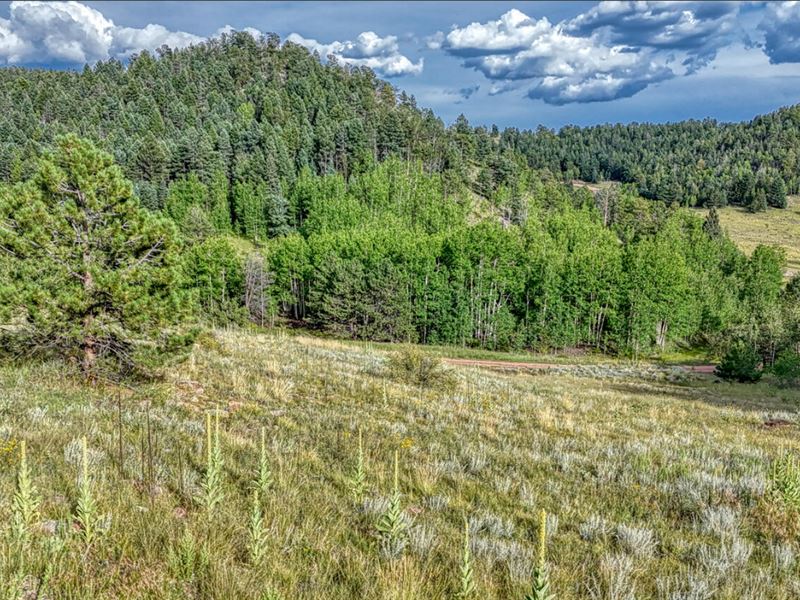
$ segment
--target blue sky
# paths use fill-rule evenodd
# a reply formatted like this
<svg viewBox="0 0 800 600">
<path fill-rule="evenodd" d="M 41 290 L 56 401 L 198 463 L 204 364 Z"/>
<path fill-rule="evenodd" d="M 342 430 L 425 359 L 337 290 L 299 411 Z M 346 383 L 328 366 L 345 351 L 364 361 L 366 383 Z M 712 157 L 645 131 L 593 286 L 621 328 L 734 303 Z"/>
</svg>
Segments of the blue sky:
<svg viewBox="0 0 800 600">
<path fill-rule="evenodd" d="M 463 112 L 472 123 L 533 128 L 541 124 L 556 128 L 569 124 L 586 125 L 605 122 L 664 121 L 711 117 L 721 120 L 742 120 L 800 101 L 800 2 L 769 3 L 703 2 L 277 2 L 88 2 L 0 2 L 0 64 L 72 68 L 114 56 L 123 59 L 138 51 L 162 45 L 185 46 L 217 34 L 225 28 L 244 29 L 256 34 L 271 32 L 347 63 L 370 66 L 398 87 L 415 95 L 419 104 L 431 108 L 448 123 Z"/>
</svg>

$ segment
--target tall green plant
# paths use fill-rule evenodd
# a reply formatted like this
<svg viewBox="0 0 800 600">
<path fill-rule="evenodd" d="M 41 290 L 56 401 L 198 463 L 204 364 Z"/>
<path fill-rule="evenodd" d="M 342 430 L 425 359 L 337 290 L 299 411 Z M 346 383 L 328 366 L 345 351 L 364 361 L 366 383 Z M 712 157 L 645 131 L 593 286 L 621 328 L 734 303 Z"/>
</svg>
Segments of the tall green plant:
<svg viewBox="0 0 800 600">
<path fill-rule="evenodd" d="M 356 462 L 348 481 L 349 490 L 355 502 L 360 502 L 366 489 L 366 470 L 364 458 L 362 432 L 359 426 L 358 435 L 358 446 Z"/>
<path fill-rule="evenodd" d="M 408 523 L 403 510 L 401 500 L 401 494 L 399 486 L 399 457 L 397 449 L 394 455 L 394 467 L 393 488 L 388 507 L 378 520 L 376 527 L 381 539 L 383 550 L 388 556 L 395 558 L 402 554 L 406 544 L 408 531 Z"/>
<path fill-rule="evenodd" d="M 202 485 L 201 503 L 208 513 L 214 512 L 224 499 L 223 480 L 223 473 L 224 463 L 220 444 L 219 429 L 219 411 L 215 411 L 214 416 L 213 429 L 211 414 L 206 413 L 206 467 Z"/>
<path fill-rule="evenodd" d="M 540 513 L 538 537 L 538 546 L 537 559 L 532 576 L 533 580 L 531 593 L 525 596 L 525 600 L 551 600 L 555 597 L 550 594 L 549 570 L 546 560 L 547 515 L 543 508 Z"/>
<path fill-rule="evenodd" d="M 89 474 L 88 448 L 86 436 L 83 436 L 81 444 L 81 474 L 78 489 L 78 497 L 76 506 L 75 519 L 80 528 L 80 534 L 87 548 L 94 542 L 98 534 L 98 521 L 99 523 L 97 504 L 95 499 Z"/>
<path fill-rule="evenodd" d="M 25 440 L 21 440 L 20 445 L 20 459 L 17 475 L 16 491 L 13 498 L 11 524 L 13 538 L 20 544 L 25 544 L 28 540 L 32 526 L 37 517 L 40 501 L 37 490 L 32 481 L 31 474 L 28 466 Z"/>
<path fill-rule="evenodd" d="M 260 431 L 260 448 L 259 461 L 257 475 L 255 482 L 255 487 L 263 498 L 264 498 L 273 484 L 273 478 L 266 448 L 266 436 L 265 429 L 262 427 Z"/>
<path fill-rule="evenodd" d="M 166 349 L 176 349 L 177 336 L 167 343 L 169 327 L 184 313 L 179 282 L 177 237 L 173 223 L 141 208 L 132 187 L 110 155 L 72 134 L 58 139 L 55 152 L 46 154 L 39 162 L 36 175 L 24 183 L 0 188 L 0 247 L 9 258 L 10 284 L 1 291 L 8 296 L 0 300 L 0 320 L 14 316 L 22 320 L 11 334 L 16 344 L 28 352 L 46 352 L 56 348 L 63 354 L 76 357 L 87 375 L 94 375 L 100 358 L 130 368 L 168 355 Z M 22 308 L 22 314 L 2 314 Z"/>
<path fill-rule="evenodd" d="M 469 535 L 469 524 L 465 518 L 464 531 L 464 541 L 460 569 L 460 573 L 459 590 L 456 596 L 458 600 L 463 600 L 474 596 L 476 589 L 474 582 L 474 578 Z"/>
<path fill-rule="evenodd" d="M 253 490 L 252 505 L 248 531 L 248 553 L 251 564 L 258 567 L 263 561 L 267 547 L 267 532 L 264 526 L 262 509 L 258 490 Z"/>
</svg>

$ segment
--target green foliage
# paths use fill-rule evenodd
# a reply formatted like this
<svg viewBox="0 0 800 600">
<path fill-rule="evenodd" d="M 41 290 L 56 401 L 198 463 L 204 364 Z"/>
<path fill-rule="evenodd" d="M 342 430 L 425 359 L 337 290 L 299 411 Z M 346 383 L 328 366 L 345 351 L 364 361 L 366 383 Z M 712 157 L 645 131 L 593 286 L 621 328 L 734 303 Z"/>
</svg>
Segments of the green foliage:
<svg viewBox="0 0 800 600">
<path fill-rule="evenodd" d="M 473 597 L 476 593 L 476 587 L 474 581 L 473 567 L 470 549 L 469 530 L 469 523 L 465 519 L 464 534 L 464 540 L 460 568 L 459 588 L 456 596 L 459 600 L 463 600 Z"/>
<path fill-rule="evenodd" d="M 260 494 L 261 498 L 265 498 L 273 483 L 273 478 L 266 446 L 266 432 L 262 426 L 260 433 L 260 446 L 259 459 L 257 473 L 254 485 L 255 490 Z"/>
<path fill-rule="evenodd" d="M 408 531 L 408 520 L 402 507 L 401 496 L 399 485 L 399 462 L 398 451 L 394 453 L 394 468 L 393 487 L 386 510 L 381 514 L 376 524 L 376 528 L 381 540 L 381 547 L 385 555 L 391 558 L 398 558 L 403 552 L 407 543 Z"/>
<path fill-rule="evenodd" d="M 549 573 L 546 559 L 547 515 L 545 511 L 541 510 L 540 514 L 538 536 L 537 535 L 538 553 L 536 564 L 533 570 L 533 579 L 531 592 L 525 596 L 525 600 L 553 600 L 554 596 L 550 592 Z"/>
<path fill-rule="evenodd" d="M 10 256 L 8 267 L 11 284 L 3 288 L 0 317 L 17 324 L 10 334 L 22 352 L 58 351 L 79 360 L 86 375 L 96 372 L 98 358 L 129 368 L 154 355 L 149 351 L 169 343 L 170 326 L 180 318 L 184 309 L 177 265 L 178 249 L 173 224 L 140 208 L 130 185 L 110 156 L 75 136 L 59 137 L 57 150 L 40 161 L 34 178 L 0 191 L 0 245 Z"/>
<path fill-rule="evenodd" d="M 786 505 L 791 507 L 796 510 L 800 510 L 800 468 L 794 455 L 786 454 L 772 461 L 769 473 L 769 480 L 772 492 L 776 494 Z"/>
<path fill-rule="evenodd" d="M 779 355 L 772 367 L 771 371 L 778 381 L 779 385 L 783 387 L 795 387 L 800 386 L 800 354 L 796 351 L 792 349 L 787 349 Z"/>
<path fill-rule="evenodd" d="M 241 322 L 246 317 L 242 301 L 245 291 L 245 277 L 243 260 L 239 252 L 226 237 L 211 237 L 190 247 L 183 257 L 184 278 L 191 293 L 199 306 L 199 314 L 210 323 L 223 324 Z"/>
<path fill-rule="evenodd" d="M 183 533 L 176 547 L 170 549 L 169 558 L 169 564 L 174 576 L 186 583 L 195 583 L 204 576 L 208 568 L 210 560 L 206 547 L 198 545 L 188 526 L 184 528 Z"/>
<path fill-rule="evenodd" d="M 406 383 L 427 388 L 447 388 L 453 384 L 452 376 L 444 369 L 441 359 L 426 353 L 413 346 L 409 346 L 392 354 L 388 363 L 388 371 L 396 378 Z"/>
<path fill-rule="evenodd" d="M 206 413 L 206 467 L 201 485 L 202 491 L 200 502 L 207 514 L 211 515 L 218 509 L 225 497 L 223 486 L 224 472 L 224 464 L 220 442 L 219 431 L 219 411 L 214 411 L 213 428 L 211 413 Z"/>
<path fill-rule="evenodd" d="M 78 494 L 74 518 L 79 527 L 79 534 L 86 547 L 90 547 L 97 538 L 99 534 L 100 519 L 89 471 L 87 440 L 84 436 L 81 442 L 81 468 L 78 485 Z"/>
<path fill-rule="evenodd" d="M 749 261 L 731 247 L 712 208 L 704 225 L 678 206 L 735 204 L 757 210 L 786 205 L 786 194 L 800 191 L 798 106 L 736 124 L 699 121 L 526 131 L 471 126 L 463 115 L 450 127 L 367 70 L 322 62 L 300 46 L 236 33 L 185 49 L 135 56 L 126 69 L 113 60 L 75 73 L 17 69 L 0 71 L 0 192 L 0 342 L 17 355 L 36 351 L 79 359 L 87 372 L 106 361 L 130 371 L 176 354 L 192 337 L 175 329 L 192 312 L 213 326 L 250 320 L 263 326 L 284 319 L 343 337 L 394 342 L 444 343 L 493 349 L 591 349 L 641 356 L 679 344 L 702 344 L 716 350 L 732 339 L 746 339 L 768 363 L 798 340 L 799 321 L 779 294 L 784 268 L 769 249 L 757 250 Z M 83 246 L 71 238 L 73 224 L 100 210 L 112 215 L 80 230 Z M 562 183 L 574 177 L 601 183 L 597 194 Z M 74 137 L 58 138 L 63 131 L 81 131 L 110 154 Z M 259 257 L 245 266 L 243 245 Z"/>
<path fill-rule="evenodd" d="M 25 440 L 21 440 L 20 445 L 20 455 L 17 473 L 17 484 L 12 503 L 11 528 L 12 535 L 16 542 L 22 545 L 26 544 L 37 516 L 40 503 L 38 492 L 32 481 L 31 474 L 28 466 Z"/>
<path fill-rule="evenodd" d="M 720 223 L 718 211 L 715 206 L 712 206 L 704 222 L 703 227 L 708 236 L 714 239 L 718 239 L 722 237 L 723 231 Z"/>
<path fill-rule="evenodd" d="M 253 566 L 258 567 L 263 563 L 268 544 L 268 536 L 264 524 L 261 503 L 258 490 L 253 490 L 252 505 L 250 519 L 248 529 L 248 554 L 250 562 Z"/>
<path fill-rule="evenodd" d="M 348 486 L 355 502 L 357 503 L 361 501 L 366 490 L 366 469 L 364 457 L 363 446 L 362 431 L 359 427 L 358 434 L 358 447 L 356 461 L 351 474 L 348 480 Z"/>
<path fill-rule="evenodd" d="M 727 380 L 734 380 L 741 383 L 754 383 L 760 380 L 763 372 L 760 368 L 761 358 L 757 352 L 751 346 L 744 342 L 737 342 L 731 346 L 722 359 L 715 372 L 720 377 Z"/>
</svg>

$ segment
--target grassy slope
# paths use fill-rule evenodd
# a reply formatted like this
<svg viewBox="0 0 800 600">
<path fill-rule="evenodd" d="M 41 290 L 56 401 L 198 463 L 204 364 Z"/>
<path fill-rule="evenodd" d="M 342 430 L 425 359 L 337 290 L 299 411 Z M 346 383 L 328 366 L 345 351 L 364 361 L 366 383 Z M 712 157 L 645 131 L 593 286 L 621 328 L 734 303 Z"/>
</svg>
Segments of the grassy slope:
<svg viewBox="0 0 800 600">
<path fill-rule="evenodd" d="M 776 209 L 770 208 L 765 212 L 752 214 L 746 208 L 729 206 L 719 210 L 721 224 L 738 246 L 748 254 L 759 244 L 783 246 L 787 255 L 787 278 L 800 272 L 800 196 L 789 196 L 787 209 Z M 585 187 L 594 193 L 612 184 L 610 182 L 590 183 L 573 179 L 572 184 L 579 187 Z M 707 209 L 696 209 L 704 218 L 707 213 Z"/>
<path fill-rule="evenodd" d="M 729 206 L 719 210 L 720 220 L 723 227 L 742 250 L 749 254 L 758 244 L 768 244 L 777 245 L 785 248 L 787 256 L 787 276 L 791 276 L 800 271 L 800 196 L 790 196 L 787 209 L 769 209 L 765 212 L 753 214 L 743 208 Z M 708 212 L 701 208 L 703 216 Z"/>
<path fill-rule="evenodd" d="M 176 368 L 165 383 L 122 392 L 123 474 L 119 474 L 115 390 L 85 387 L 67 378 L 59 365 L 0 368 L 0 442 L 27 440 L 36 483 L 43 497 L 42 518 L 67 525 L 58 537 L 39 532 L 23 567 L 14 568 L 15 551 L 0 543 L 0 581 L 9 582 L 17 571 L 29 590 L 48 561 L 44 547 L 62 535 L 68 540 L 63 550 L 51 550 L 53 568 L 47 598 L 139 598 L 450 598 L 456 590 L 463 518 L 471 519 L 478 598 L 522 598 L 527 589 L 539 507 L 559 517 L 548 542 L 554 590 L 559 599 L 609 597 L 608 582 L 615 577 L 642 598 L 663 598 L 687 584 L 687 572 L 719 592 L 715 598 L 789 598 L 800 592 L 798 565 L 780 572 L 769 544 L 797 551 L 797 528 L 764 493 L 769 459 L 785 448 L 800 451 L 797 429 L 799 393 L 777 390 L 764 383 L 749 387 L 696 379 L 682 383 L 636 379 L 590 379 L 561 374 L 503 374 L 457 368 L 458 388 L 448 393 L 414 387 L 385 375 L 384 351 L 307 337 L 219 332 L 199 345 L 188 362 Z M 111 515 L 111 529 L 86 553 L 74 535 L 66 535 L 75 501 L 76 453 L 69 449 L 82 434 L 88 436 L 99 511 Z M 257 461 L 256 440 L 264 425 L 276 483 L 264 507 L 270 540 L 264 565 L 254 570 L 246 562 L 248 484 Z M 401 488 L 414 524 L 405 557 L 393 562 L 382 557 L 374 533 L 376 510 L 388 494 L 391 455 L 401 448 Z M 224 509 L 208 519 L 191 499 L 199 493 L 203 459 L 203 411 L 221 408 L 226 483 Z M 346 480 L 355 458 L 355 434 L 359 426 L 365 431 L 369 491 L 365 503 L 351 501 Z M 0 450 L 0 523 L 9 516 L 15 452 Z M 152 498 L 141 478 L 147 402 L 151 404 L 154 485 Z M 208 548 L 208 561 L 180 559 L 179 542 L 188 533 Z M 744 566 L 729 557 L 734 548 L 753 550 Z M 762 423 L 777 416 L 793 424 L 767 429 Z M 651 553 L 636 537 L 649 535 L 658 543 Z M 269 587 L 280 595 L 263 596 Z"/>
</svg>

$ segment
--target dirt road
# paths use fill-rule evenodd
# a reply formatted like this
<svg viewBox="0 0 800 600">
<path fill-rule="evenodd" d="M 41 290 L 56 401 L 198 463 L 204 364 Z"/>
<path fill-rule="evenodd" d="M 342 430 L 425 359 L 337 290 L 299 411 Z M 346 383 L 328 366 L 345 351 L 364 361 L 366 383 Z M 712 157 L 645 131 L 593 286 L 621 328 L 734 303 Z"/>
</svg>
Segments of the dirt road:
<svg viewBox="0 0 800 600">
<path fill-rule="evenodd" d="M 582 366 L 575 364 L 561 364 L 505 361 L 446 358 L 442 360 L 447 364 L 463 366 L 472 366 L 490 368 L 524 369 L 535 370 L 544 370 L 552 368 L 565 368 Z M 674 365 L 675 368 L 679 368 L 690 372 L 711 374 L 714 373 L 715 365 Z"/>
</svg>

